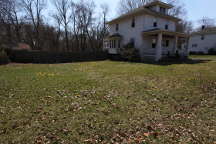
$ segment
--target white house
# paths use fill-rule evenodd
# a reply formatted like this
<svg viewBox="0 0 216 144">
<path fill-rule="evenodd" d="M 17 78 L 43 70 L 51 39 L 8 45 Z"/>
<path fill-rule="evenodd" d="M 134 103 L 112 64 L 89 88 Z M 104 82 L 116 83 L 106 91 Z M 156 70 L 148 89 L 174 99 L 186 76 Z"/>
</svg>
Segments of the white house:
<svg viewBox="0 0 216 144">
<path fill-rule="evenodd" d="M 148 4 L 134 10 L 119 17 L 112 20 L 107 23 L 109 27 L 109 36 L 104 41 L 104 49 L 108 51 L 109 54 L 113 54 L 118 55 L 120 51 L 120 48 L 129 43 L 133 43 L 135 48 L 139 49 L 140 56 L 142 60 L 149 59 L 149 58 L 159 62 L 163 57 L 175 55 L 178 53 L 184 56 L 187 56 L 188 50 L 185 44 L 188 35 L 176 31 L 176 25 L 180 20 L 180 19 L 169 15 L 169 9 L 173 8 L 173 6 L 164 2 L 156 1 L 153 2 Z"/>
<path fill-rule="evenodd" d="M 215 27 L 211 28 L 204 28 L 203 26 L 202 30 L 201 30 L 197 32 L 192 33 L 189 40 L 189 51 L 195 53 L 202 53 L 207 54 L 210 48 L 211 49 L 215 49 L 216 51 L 216 29 Z"/>
</svg>

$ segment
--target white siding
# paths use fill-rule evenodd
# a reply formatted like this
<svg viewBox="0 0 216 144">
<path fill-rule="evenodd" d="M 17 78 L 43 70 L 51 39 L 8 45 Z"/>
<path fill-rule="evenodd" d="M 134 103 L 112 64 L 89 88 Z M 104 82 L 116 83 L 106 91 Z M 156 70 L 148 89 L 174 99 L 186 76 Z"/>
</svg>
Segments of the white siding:
<svg viewBox="0 0 216 144">
<path fill-rule="evenodd" d="M 144 30 L 154 29 L 156 28 L 165 29 L 165 25 L 168 24 L 169 29 L 168 30 L 172 31 L 176 31 L 176 26 L 175 22 L 174 22 L 170 20 L 165 19 L 152 16 L 148 15 L 145 15 L 145 17 Z M 157 27 L 154 27 L 153 24 L 156 20 L 157 24 Z"/>
<path fill-rule="evenodd" d="M 120 30 L 116 31 L 116 24 L 110 25 L 110 35 L 112 35 L 116 33 L 118 33 L 123 36 L 122 43 L 124 45 L 128 43 L 133 38 L 135 41 L 135 47 L 137 48 L 141 48 L 143 43 L 142 42 L 142 32 L 144 29 L 144 16 L 136 16 L 135 19 L 135 26 L 133 29 L 131 26 L 132 22 L 132 18 L 130 19 L 126 19 L 120 22 L 119 25 L 119 29 Z"/>
<path fill-rule="evenodd" d="M 161 29 L 165 30 L 165 26 L 168 25 L 168 30 L 171 31 L 176 31 L 176 22 L 174 21 L 158 17 L 150 16 L 152 15 L 142 14 L 144 15 L 135 16 L 135 26 L 134 28 L 131 26 L 133 17 L 126 19 L 122 20 L 118 23 L 113 24 L 109 25 L 109 29 L 110 35 L 116 34 L 117 33 L 121 35 L 122 37 L 121 46 L 122 46 L 130 42 L 131 39 L 134 39 L 135 45 L 136 48 L 139 49 L 140 53 L 140 55 L 142 58 L 146 56 L 147 55 L 154 55 L 155 53 L 156 48 L 152 48 L 152 39 L 155 37 L 146 36 L 142 35 L 143 31 L 146 31 L 158 28 Z M 167 54 L 169 50 L 171 52 L 174 47 L 174 39 L 175 38 L 171 39 L 170 40 L 169 48 L 163 48 L 163 54 Z M 120 25 L 118 31 L 116 31 L 116 24 Z M 157 23 L 157 27 L 154 27 L 153 23 L 156 21 Z M 157 39 L 157 37 L 154 38 Z"/>
<path fill-rule="evenodd" d="M 112 35 L 116 33 L 118 33 L 123 36 L 122 45 L 124 45 L 128 43 L 133 38 L 135 41 L 135 47 L 139 49 L 141 53 L 141 54 L 150 49 L 150 51 L 155 51 L 151 49 L 152 39 L 146 38 L 145 39 L 141 32 L 157 28 L 164 29 L 165 29 L 165 25 L 168 24 L 169 29 L 167 30 L 174 31 L 176 30 L 176 27 L 175 22 L 161 18 L 155 17 L 148 15 L 141 15 L 135 17 L 135 27 L 133 28 L 131 27 L 132 19 L 125 19 L 118 23 L 119 25 L 119 29 L 120 30 L 116 31 L 116 24 L 113 24 L 109 26 L 110 30 L 110 35 Z M 157 27 L 154 27 L 153 24 L 156 20 L 157 24 Z"/>
<path fill-rule="evenodd" d="M 190 37 L 189 44 L 189 48 L 190 52 L 199 52 L 208 53 L 208 50 L 212 48 L 216 48 L 216 34 L 205 34 L 204 36 L 204 40 L 201 40 L 202 35 L 195 35 Z M 193 47 L 193 45 L 197 45 L 197 47 Z"/>
</svg>

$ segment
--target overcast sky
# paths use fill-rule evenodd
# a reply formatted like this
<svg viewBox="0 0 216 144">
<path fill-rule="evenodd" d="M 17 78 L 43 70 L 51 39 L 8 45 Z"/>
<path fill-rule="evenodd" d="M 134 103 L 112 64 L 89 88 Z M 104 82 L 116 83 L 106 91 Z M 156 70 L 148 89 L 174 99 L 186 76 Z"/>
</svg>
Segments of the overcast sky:
<svg viewBox="0 0 216 144">
<path fill-rule="evenodd" d="M 179 0 L 184 4 L 187 11 L 187 19 L 191 21 L 196 25 L 198 20 L 202 18 L 203 17 L 207 17 L 211 18 L 216 19 L 216 0 Z M 109 5 L 110 12 L 109 15 L 109 19 L 115 18 L 116 16 L 117 6 L 120 0 L 93 0 L 97 6 L 97 11 L 99 11 L 99 8 L 101 4 L 105 3 Z M 78 0 L 73 0 L 76 1 Z M 49 0 L 51 1 L 53 0 Z"/>
<path fill-rule="evenodd" d="M 208 17 L 216 19 L 216 0 L 180 0 L 183 4 L 184 2 L 187 11 L 188 19 L 196 23 L 198 19 L 200 19 L 205 16 Z M 115 17 L 117 8 L 117 3 L 118 5 L 119 0 L 94 0 L 94 2 L 99 4 L 103 3 L 107 3 L 109 5 L 110 9 L 110 18 Z"/>
</svg>

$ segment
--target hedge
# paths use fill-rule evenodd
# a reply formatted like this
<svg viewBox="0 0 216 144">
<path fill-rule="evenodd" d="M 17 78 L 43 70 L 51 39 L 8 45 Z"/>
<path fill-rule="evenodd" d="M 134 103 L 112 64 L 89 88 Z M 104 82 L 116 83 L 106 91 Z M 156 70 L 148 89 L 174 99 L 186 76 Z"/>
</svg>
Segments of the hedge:
<svg viewBox="0 0 216 144">
<path fill-rule="evenodd" d="M 8 64 L 9 63 L 9 59 L 6 52 L 4 50 L 0 50 L 0 65 L 4 64 Z"/>
<path fill-rule="evenodd" d="M 81 53 L 63 52 L 53 52 L 35 51 L 17 50 L 7 50 L 7 52 L 11 61 L 11 62 L 22 63 L 62 63 L 73 62 L 92 61 L 99 60 L 103 60 L 107 59 L 107 54 L 103 52 L 85 52 Z"/>
<path fill-rule="evenodd" d="M 211 48 L 210 50 L 209 48 L 208 54 L 212 55 L 216 55 L 216 48 Z"/>
</svg>

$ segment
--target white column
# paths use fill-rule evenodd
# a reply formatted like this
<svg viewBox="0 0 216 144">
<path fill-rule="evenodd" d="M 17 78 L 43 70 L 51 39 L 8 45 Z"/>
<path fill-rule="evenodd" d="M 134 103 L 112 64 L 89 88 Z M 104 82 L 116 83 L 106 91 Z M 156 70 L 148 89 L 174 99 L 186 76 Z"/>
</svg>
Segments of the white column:
<svg viewBox="0 0 216 144">
<path fill-rule="evenodd" d="M 178 36 L 175 36 L 175 45 L 173 51 L 174 56 L 178 48 Z"/>
<path fill-rule="evenodd" d="M 160 33 L 158 34 L 157 43 L 156 50 L 155 61 L 159 61 L 162 57 L 162 33 Z"/>
</svg>

